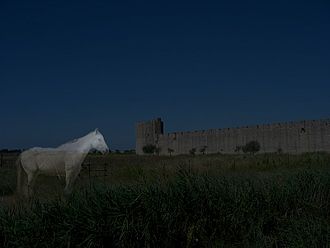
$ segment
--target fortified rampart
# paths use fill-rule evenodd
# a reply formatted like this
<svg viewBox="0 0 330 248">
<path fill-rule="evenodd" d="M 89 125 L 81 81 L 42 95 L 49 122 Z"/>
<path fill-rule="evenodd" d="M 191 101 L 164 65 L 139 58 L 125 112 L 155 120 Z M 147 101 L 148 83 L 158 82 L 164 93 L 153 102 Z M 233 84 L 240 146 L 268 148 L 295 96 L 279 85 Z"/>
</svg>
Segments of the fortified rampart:
<svg viewBox="0 0 330 248">
<path fill-rule="evenodd" d="M 233 128 L 211 129 L 207 130 L 164 133 L 163 123 L 159 117 L 158 119 L 136 124 L 136 154 L 143 154 L 143 146 L 150 144 L 154 145 L 160 149 L 160 154 L 166 155 L 171 153 L 175 155 L 182 154 L 188 154 L 192 149 L 196 149 L 197 155 L 203 147 L 206 153 L 235 153 L 238 146 L 244 146 L 247 142 L 255 140 L 259 142 L 261 147 L 259 152 L 276 152 L 280 150 L 286 153 L 297 153 L 321 151 L 330 152 L 330 119 L 318 120 L 312 120 L 266 124 Z"/>
</svg>

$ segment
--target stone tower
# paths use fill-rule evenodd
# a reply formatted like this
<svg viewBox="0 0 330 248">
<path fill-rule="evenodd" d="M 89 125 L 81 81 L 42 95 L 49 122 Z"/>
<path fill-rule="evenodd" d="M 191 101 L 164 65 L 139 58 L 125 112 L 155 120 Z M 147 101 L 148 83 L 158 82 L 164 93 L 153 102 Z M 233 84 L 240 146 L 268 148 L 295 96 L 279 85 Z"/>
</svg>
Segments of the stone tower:
<svg viewBox="0 0 330 248">
<path fill-rule="evenodd" d="M 143 153 L 143 147 L 146 145 L 154 145 L 158 146 L 159 136 L 164 134 L 162 133 L 164 133 L 163 123 L 160 117 L 156 119 L 144 122 L 137 123 L 136 126 L 136 154 L 138 154 L 142 155 Z"/>
</svg>

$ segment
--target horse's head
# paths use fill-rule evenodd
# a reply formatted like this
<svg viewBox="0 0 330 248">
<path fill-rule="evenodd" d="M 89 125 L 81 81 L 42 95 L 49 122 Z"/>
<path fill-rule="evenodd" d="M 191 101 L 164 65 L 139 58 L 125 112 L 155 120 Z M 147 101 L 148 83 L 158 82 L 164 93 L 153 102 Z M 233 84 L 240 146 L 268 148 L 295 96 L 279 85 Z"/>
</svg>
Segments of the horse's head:
<svg viewBox="0 0 330 248">
<path fill-rule="evenodd" d="M 91 148 L 96 150 L 99 151 L 104 154 L 105 153 L 109 151 L 109 149 L 106 143 L 102 134 L 96 129 L 93 133 L 93 137 L 91 145 L 92 146 Z"/>
</svg>

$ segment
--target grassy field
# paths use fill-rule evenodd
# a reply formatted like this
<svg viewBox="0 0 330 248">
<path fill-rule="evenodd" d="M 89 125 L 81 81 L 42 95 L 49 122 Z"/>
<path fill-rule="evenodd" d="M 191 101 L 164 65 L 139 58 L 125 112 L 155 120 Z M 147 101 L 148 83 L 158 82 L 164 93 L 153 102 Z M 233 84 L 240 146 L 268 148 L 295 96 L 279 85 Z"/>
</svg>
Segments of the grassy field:
<svg viewBox="0 0 330 248">
<path fill-rule="evenodd" d="M 13 195 L 16 182 L 16 168 L 9 163 L 0 168 L 0 193 L 3 199 L 0 209 L 0 247 L 330 247 L 330 155 L 323 153 L 299 155 L 275 154 L 262 154 L 254 156 L 242 155 L 215 155 L 166 157 L 125 155 L 89 156 L 84 163 L 91 165 L 89 171 L 87 167 L 83 169 L 75 187 L 75 192 L 70 199 L 64 200 L 62 195 L 64 179 L 40 177 L 37 182 L 36 197 L 28 201 L 17 201 Z"/>
</svg>

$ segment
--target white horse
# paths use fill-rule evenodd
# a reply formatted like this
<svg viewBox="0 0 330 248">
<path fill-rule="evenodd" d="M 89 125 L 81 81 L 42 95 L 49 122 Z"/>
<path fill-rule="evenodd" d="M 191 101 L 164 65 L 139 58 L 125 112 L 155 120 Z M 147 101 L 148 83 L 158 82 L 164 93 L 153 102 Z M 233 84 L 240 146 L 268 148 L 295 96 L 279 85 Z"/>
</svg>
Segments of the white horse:
<svg viewBox="0 0 330 248">
<path fill-rule="evenodd" d="M 89 151 L 94 149 L 104 153 L 110 150 L 109 149 L 102 134 L 97 129 L 82 137 L 61 145 L 56 148 L 45 148 L 35 147 L 21 153 L 17 161 L 17 193 L 25 196 L 29 196 L 33 193 L 33 189 L 36 178 L 39 174 L 50 175 L 55 175 L 59 176 L 65 174 L 66 184 L 64 191 L 65 195 L 69 195 L 73 189 L 73 185 L 81 169 L 81 165 Z M 27 180 L 24 180 L 23 173 L 24 170 L 27 176 Z"/>
</svg>

